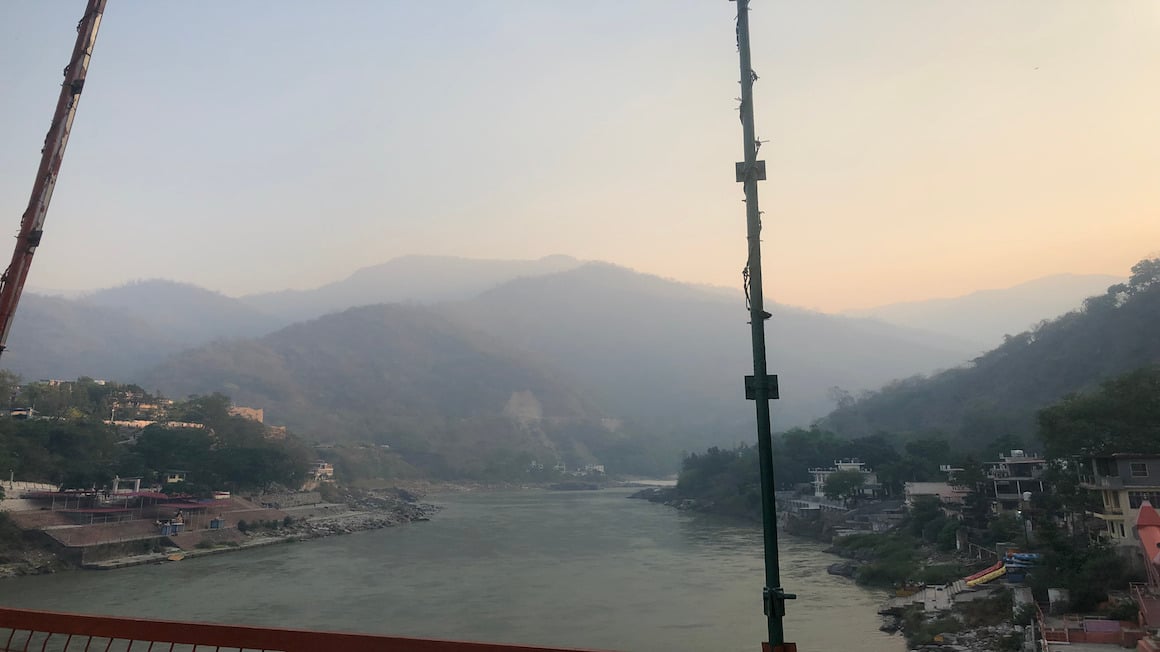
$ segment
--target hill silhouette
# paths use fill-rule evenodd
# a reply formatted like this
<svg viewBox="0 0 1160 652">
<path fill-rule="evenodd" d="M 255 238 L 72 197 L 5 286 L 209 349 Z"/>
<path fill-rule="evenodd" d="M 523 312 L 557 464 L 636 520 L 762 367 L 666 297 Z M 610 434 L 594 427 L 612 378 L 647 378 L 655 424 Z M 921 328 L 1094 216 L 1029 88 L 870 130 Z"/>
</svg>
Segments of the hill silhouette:
<svg viewBox="0 0 1160 652">
<path fill-rule="evenodd" d="M 535 260 L 493 260 L 440 256 L 411 255 L 399 257 L 378 265 L 359 269 L 345 279 L 310 290 L 288 290 L 244 296 L 241 300 L 261 312 L 277 316 L 287 323 L 316 317 L 355 306 L 389 303 L 409 302 L 426 304 L 465 299 L 515 278 L 553 273 L 576 267 L 582 263 L 573 258 L 561 255 L 548 256 Z"/>
<path fill-rule="evenodd" d="M 52 297 L 27 292 L 21 300 L 3 362 L 5 367 L 28 379 L 92 377 L 127 382 L 134 382 L 143 371 L 177 352 L 218 338 L 255 336 L 270 332 L 282 325 L 280 320 L 264 314 L 238 300 L 189 284 L 153 279 L 96 291 L 75 298 Z"/>
<path fill-rule="evenodd" d="M 150 279 L 101 290 L 79 297 L 82 302 L 123 312 L 151 325 L 168 337 L 191 346 L 222 337 L 252 337 L 266 334 L 284 325 L 281 320 L 254 308 L 240 300 L 190 284 L 158 279 Z"/>
<path fill-rule="evenodd" d="M 979 351 L 989 350 L 1002 342 L 1004 336 L 1022 332 L 1043 320 L 1057 317 L 1071 310 L 1085 298 L 1102 293 L 1108 286 L 1123 281 L 1120 277 L 1105 275 L 1058 274 L 1037 279 L 1006 288 L 983 290 L 958 297 L 899 303 L 848 312 L 851 316 L 876 318 L 889 323 L 947 334 L 976 344 Z"/>
<path fill-rule="evenodd" d="M 607 264 L 591 263 L 569 271 L 512 281 L 470 300 L 446 306 L 445 310 L 462 323 L 536 354 L 586 388 L 609 411 L 660 431 L 698 434 L 693 443 L 734 440 L 751 432 L 752 408 L 743 398 L 743 377 L 753 370 L 746 310 L 740 291 L 731 297 L 717 289 L 706 290 Z M 890 380 L 959 363 L 967 354 L 970 345 L 946 337 L 863 319 L 845 318 L 775 305 L 767 327 L 770 368 L 781 376 L 781 399 L 775 405 L 777 427 L 805 424 L 833 408 L 834 386 L 853 391 L 875 387 Z"/>
<path fill-rule="evenodd" d="M 1160 362 L 1160 338 L 1156 338 L 1156 324 L 1160 322 L 1160 259 L 1142 261 L 1133 267 L 1129 283 L 1110 286 L 1104 294 L 1086 299 L 1080 308 L 1017 335 L 1007 337 L 1003 344 L 965 365 L 926 377 L 918 376 L 892 383 L 832 412 L 822 421 L 824 426 L 843 435 L 860 436 L 882 431 L 897 433 L 921 433 L 940 432 L 980 446 L 1002 434 L 1025 438 L 1035 434 L 1035 413 L 1071 393 L 1096 389 L 1102 382 L 1144 366 Z"/>
<path fill-rule="evenodd" d="M 545 370 L 485 336 L 465 330 L 428 308 L 395 304 L 355 308 L 291 326 L 261 338 L 217 342 L 177 355 L 148 373 L 145 382 L 175 396 L 223 392 L 240 404 L 264 407 L 268 422 L 285 425 L 311 439 L 364 441 L 389 446 L 414 465 L 435 474 L 481 474 L 487 465 L 515 464 L 518 459 L 574 464 L 605 460 L 609 447 L 623 446 L 625 436 L 604 427 L 603 414 L 577 392 Z"/>
</svg>

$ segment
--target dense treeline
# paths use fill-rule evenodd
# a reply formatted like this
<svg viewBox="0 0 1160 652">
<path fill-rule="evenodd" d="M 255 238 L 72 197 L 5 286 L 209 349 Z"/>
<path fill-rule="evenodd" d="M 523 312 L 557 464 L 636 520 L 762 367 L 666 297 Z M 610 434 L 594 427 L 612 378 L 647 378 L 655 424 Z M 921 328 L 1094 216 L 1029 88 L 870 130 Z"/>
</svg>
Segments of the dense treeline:
<svg viewBox="0 0 1160 652">
<path fill-rule="evenodd" d="M 220 394 L 193 398 L 170 407 L 169 419 L 203 426 L 175 428 L 153 425 L 141 431 L 119 431 L 96 414 L 110 408 L 112 398 L 127 389 L 115 384 L 100 385 L 84 379 L 62 387 L 32 389 L 33 395 L 52 397 L 47 412 L 64 415 L 26 419 L 0 418 L 0 468 L 21 480 L 59 484 L 67 488 L 106 487 L 114 477 L 142 477 L 146 483 L 162 482 L 166 471 L 186 471 L 188 484 L 178 488 L 202 494 L 213 489 L 245 490 L 264 487 L 274 483 L 296 487 L 304 481 L 311 454 L 295 437 L 278 440 L 267 439 L 264 425 L 229 413 L 230 399 Z"/>
<path fill-rule="evenodd" d="M 531 461 L 551 467 L 561 461 L 570 468 L 589 463 L 605 463 L 611 473 L 668 474 L 679 459 L 679 447 L 659 437 L 640 436 L 631 426 L 605 428 L 602 412 L 563 378 L 526 354 L 517 353 L 495 339 L 470 330 L 426 307 L 401 305 L 359 307 L 289 327 L 256 340 L 230 340 L 190 350 L 153 371 L 151 384 L 184 394 L 228 386 L 241 403 L 264 406 L 268 415 L 298 431 L 323 441 L 366 442 L 390 448 L 404 464 L 375 464 L 374 469 L 418 470 L 429 477 L 527 481 Z"/>
<path fill-rule="evenodd" d="M 931 437 L 905 440 L 883 433 L 849 440 L 816 426 L 810 429 L 794 429 L 774 437 L 773 444 L 775 481 L 779 490 L 790 490 L 812 481 L 811 468 L 830 468 L 837 459 L 857 459 L 866 463 L 876 472 L 887 495 L 900 495 L 904 482 L 944 480 L 947 476 L 938 469 L 941 464 L 954 464 L 977 472 L 981 464 L 976 457 L 953 446 L 946 438 Z M 739 501 L 745 505 L 759 506 L 759 501 L 748 497 L 758 486 L 758 454 L 755 446 L 744 444 L 730 450 L 714 447 L 703 453 L 691 453 L 684 458 L 678 484 L 679 493 L 684 497 L 711 498 L 717 505 Z M 992 442 L 997 446 L 1019 446 L 1019 441 L 1004 437 Z M 995 448 L 996 455 L 1004 449 Z"/>
<path fill-rule="evenodd" d="M 937 432 L 961 441 L 985 445 L 1001 432 L 1024 438 L 1036 433 L 1036 412 L 1071 393 L 1090 390 L 1103 381 L 1148 364 L 1160 363 L 1160 338 L 1155 337 L 1155 325 L 1160 322 L 1160 258 L 1140 261 L 1133 267 L 1129 282 L 1111 286 L 1105 294 L 1087 299 L 1081 308 L 1051 321 L 1044 321 L 1032 330 L 1008 337 L 1003 344 L 966 365 L 928 377 L 915 377 L 897 382 L 839 407 L 821 422 L 824 427 L 847 437 L 858 437 L 882 431 L 917 437 Z"/>
<path fill-rule="evenodd" d="M 1150 365 L 1105 382 L 1098 390 L 1082 394 L 1073 394 L 1039 412 L 1037 438 L 1022 440 L 1008 434 L 991 435 L 984 446 L 962 438 L 953 441 L 942 437 L 909 437 L 880 433 L 866 437 L 846 438 L 817 426 L 810 429 L 794 429 L 773 438 L 774 470 L 778 490 L 792 489 L 812 480 L 810 468 L 829 468 L 836 459 L 857 459 L 868 464 L 876 473 L 887 495 L 899 495 L 905 481 L 945 481 L 940 465 L 950 464 L 961 469 L 955 477 L 967 487 L 983 481 L 982 462 L 1026 445 L 1042 446 L 1048 457 L 1056 460 L 1046 473 L 1055 486 L 1050 502 L 1056 511 L 1085 502 L 1069 469 L 1076 458 L 1091 454 L 1116 452 L 1139 453 L 1160 453 L 1160 365 Z M 756 447 L 743 445 L 731 450 L 712 448 L 704 453 L 687 455 L 683 462 L 678 487 L 683 497 L 710 498 L 722 504 L 734 501 L 757 505 L 749 496 L 759 480 Z"/>
</svg>

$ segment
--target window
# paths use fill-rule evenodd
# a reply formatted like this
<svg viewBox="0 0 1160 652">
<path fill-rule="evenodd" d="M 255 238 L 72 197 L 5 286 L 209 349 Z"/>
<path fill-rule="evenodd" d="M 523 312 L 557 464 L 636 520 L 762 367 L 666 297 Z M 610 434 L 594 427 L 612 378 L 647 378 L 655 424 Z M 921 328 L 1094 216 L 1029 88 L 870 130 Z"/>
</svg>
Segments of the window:
<svg viewBox="0 0 1160 652">
<path fill-rule="evenodd" d="M 1142 462 L 1132 462 L 1130 465 L 1130 473 L 1132 477 L 1148 477 L 1148 473 L 1147 464 Z"/>
<path fill-rule="evenodd" d="M 1160 505 L 1160 492 L 1128 491 L 1129 508 L 1138 510 L 1142 502 L 1146 500 L 1155 507 Z"/>
</svg>

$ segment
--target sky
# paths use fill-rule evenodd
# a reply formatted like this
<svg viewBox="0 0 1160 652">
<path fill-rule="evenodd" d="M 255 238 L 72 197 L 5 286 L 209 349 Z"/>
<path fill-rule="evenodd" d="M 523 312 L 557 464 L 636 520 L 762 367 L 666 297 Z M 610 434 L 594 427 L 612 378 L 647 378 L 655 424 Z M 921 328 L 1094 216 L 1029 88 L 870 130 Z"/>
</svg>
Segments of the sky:
<svg viewBox="0 0 1160 652">
<path fill-rule="evenodd" d="M 732 3 L 722 0 L 450 0 L 446 2 L 259 0 L 110 0 L 29 287 L 84 290 L 154 277 L 190 282 L 231 295 L 321 285 L 403 254 L 522 259 L 558 254 L 607 261 L 682 281 L 739 287 L 746 252 L 744 207 L 733 166 L 742 156 Z M 874 0 L 753 0 L 751 13 L 757 130 L 769 172 L 761 192 L 767 299 L 831 312 L 969 292 L 1064 272 L 1126 275 L 1131 264 L 1160 250 L 1160 4 L 1150 0 Z M 84 1 L 3 0 L 0 7 L 0 217 L 16 235 Z"/>
</svg>

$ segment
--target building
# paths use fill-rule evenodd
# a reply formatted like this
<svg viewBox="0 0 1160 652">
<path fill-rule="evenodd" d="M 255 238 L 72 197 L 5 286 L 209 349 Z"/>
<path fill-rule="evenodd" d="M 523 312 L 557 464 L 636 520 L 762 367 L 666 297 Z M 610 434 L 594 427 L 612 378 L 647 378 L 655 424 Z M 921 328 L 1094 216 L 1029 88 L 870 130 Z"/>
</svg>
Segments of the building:
<svg viewBox="0 0 1160 652">
<path fill-rule="evenodd" d="M 873 498 L 879 497 L 882 493 L 882 486 L 879 482 L 876 474 L 864 463 L 856 459 L 834 461 L 834 467 L 809 469 L 809 473 L 813 476 L 814 495 L 818 497 L 825 497 L 824 486 L 827 478 L 832 474 L 839 471 L 856 471 L 864 475 L 864 483 L 862 489 L 862 497 Z"/>
<path fill-rule="evenodd" d="M 232 416 L 237 416 L 252 420 L 260 423 L 264 422 L 264 408 L 253 408 L 241 406 L 233 406 L 229 408 L 229 414 Z"/>
<path fill-rule="evenodd" d="M 333 480 L 334 476 L 334 468 L 332 464 L 324 461 L 317 461 L 312 464 L 309 472 L 312 478 L 319 481 L 324 480 Z"/>
<path fill-rule="evenodd" d="M 186 481 L 187 473 L 186 471 L 170 470 L 165 473 L 165 483 L 168 484 L 181 483 Z"/>
<path fill-rule="evenodd" d="M 910 508 L 917 497 L 932 496 L 938 498 L 943 504 L 962 504 L 966 495 L 970 494 L 970 488 L 945 482 L 905 482 L 904 487 L 905 505 Z"/>
<path fill-rule="evenodd" d="M 1042 477 L 1048 463 L 1042 456 L 1017 449 L 1010 451 L 1009 455 L 1000 455 L 998 462 L 991 462 L 986 465 L 986 473 L 988 480 L 987 492 L 996 513 L 1014 512 L 1022 509 L 1024 493 L 1040 494 L 1046 490 Z"/>
<path fill-rule="evenodd" d="M 1109 540 L 1120 545 L 1136 545 L 1136 525 L 1141 504 L 1146 500 L 1153 505 L 1160 505 L 1160 455 L 1118 453 L 1087 458 L 1081 466 L 1081 487 L 1098 493 L 1101 504 L 1090 513 L 1104 523 L 1104 533 Z"/>
</svg>

